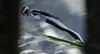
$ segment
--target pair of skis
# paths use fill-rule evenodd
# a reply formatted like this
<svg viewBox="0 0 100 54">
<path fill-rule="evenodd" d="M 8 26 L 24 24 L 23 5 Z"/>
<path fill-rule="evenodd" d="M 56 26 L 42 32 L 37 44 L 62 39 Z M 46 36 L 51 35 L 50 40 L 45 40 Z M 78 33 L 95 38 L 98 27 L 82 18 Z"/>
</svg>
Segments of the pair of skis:
<svg viewBox="0 0 100 54">
<path fill-rule="evenodd" d="M 21 27 L 21 29 L 22 29 L 27 32 L 28 35 L 31 35 L 32 37 L 37 38 L 37 39 L 44 40 L 44 41 L 53 42 L 53 43 L 62 44 L 62 45 L 68 45 L 69 46 L 80 48 L 84 47 L 84 44 L 78 43 L 77 42 L 71 41 L 70 40 L 62 39 L 63 38 L 55 37 L 55 36 L 48 35 L 40 32 L 36 31 L 32 29 L 26 28 L 26 27 Z M 34 34 L 40 35 L 39 36 L 35 36 Z M 42 38 L 42 35 L 43 37 L 48 37 L 48 38 Z M 39 36 L 41 36 L 40 38 Z M 50 38 L 48 39 L 48 38 Z M 34 34 L 33 34 L 34 33 Z M 51 40 L 52 39 L 52 40 Z"/>
</svg>

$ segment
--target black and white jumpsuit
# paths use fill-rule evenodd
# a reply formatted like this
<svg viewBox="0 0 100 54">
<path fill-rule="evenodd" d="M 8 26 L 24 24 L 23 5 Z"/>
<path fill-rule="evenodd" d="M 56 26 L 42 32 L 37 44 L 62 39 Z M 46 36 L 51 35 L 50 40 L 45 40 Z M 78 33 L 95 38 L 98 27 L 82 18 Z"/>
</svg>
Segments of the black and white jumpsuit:
<svg viewBox="0 0 100 54">
<path fill-rule="evenodd" d="M 35 16 L 33 17 L 41 20 L 47 23 L 52 25 L 61 30 L 67 32 L 72 36 L 76 39 L 75 40 L 77 39 L 81 41 L 82 42 L 84 42 L 81 37 L 78 33 L 70 29 L 63 24 L 59 21 L 56 19 L 60 19 L 58 17 L 48 13 L 35 9 L 33 9 L 30 11 L 31 15 L 31 16 Z M 43 16 L 44 16 L 44 17 L 43 18 Z"/>
</svg>

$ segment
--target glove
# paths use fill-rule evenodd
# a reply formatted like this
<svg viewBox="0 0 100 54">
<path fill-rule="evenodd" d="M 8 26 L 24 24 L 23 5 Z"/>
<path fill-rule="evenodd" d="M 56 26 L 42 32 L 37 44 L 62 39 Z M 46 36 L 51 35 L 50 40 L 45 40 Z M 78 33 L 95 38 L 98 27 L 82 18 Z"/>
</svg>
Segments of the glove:
<svg viewBox="0 0 100 54">
<path fill-rule="evenodd" d="M 52 15 L 52 18 L 55 18 L 57 20 L 60 18 L 57 16 Z"/>
<path fill-rule="evenodd" d="M 60 18 L 56 16 L 57 17 L 53 17 L 57 20 Z"/>
</svg>

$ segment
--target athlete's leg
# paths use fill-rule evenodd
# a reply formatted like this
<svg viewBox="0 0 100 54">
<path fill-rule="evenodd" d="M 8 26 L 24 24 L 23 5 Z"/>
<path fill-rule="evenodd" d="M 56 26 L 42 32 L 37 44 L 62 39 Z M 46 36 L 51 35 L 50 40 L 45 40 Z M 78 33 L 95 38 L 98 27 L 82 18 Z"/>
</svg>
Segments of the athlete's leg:
<svg viewBox="0 0 100 54">
<path fill-rule="evenodd" d="M 76 39 L 80 40 L 82 43 L 83 41 L 79 34 L 72 30 L 68 28 L 64 25 L 58 21 L 54 21 L 50 19 L 47 19 L 46 22 L 50 24 L 63 31 L 67 32 L 71 35 Z"/>
</svg>

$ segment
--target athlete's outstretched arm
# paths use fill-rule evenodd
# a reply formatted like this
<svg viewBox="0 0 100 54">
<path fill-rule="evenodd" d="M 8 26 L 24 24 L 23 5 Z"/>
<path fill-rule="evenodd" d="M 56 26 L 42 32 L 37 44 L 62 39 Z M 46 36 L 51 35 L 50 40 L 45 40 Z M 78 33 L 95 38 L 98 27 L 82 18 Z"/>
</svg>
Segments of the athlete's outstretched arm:
<svg viewBox="0 0 100 54">
<path fill-rule="evenodd" d="M 31 12 L 35 12 L 33 13 L 37 15 L 39 14 L 50 17 L 57 19 L 56 20 L 60 18 L 52 14 L 45 12 L 38 10 L 34 10 Z"/>
</svg>

